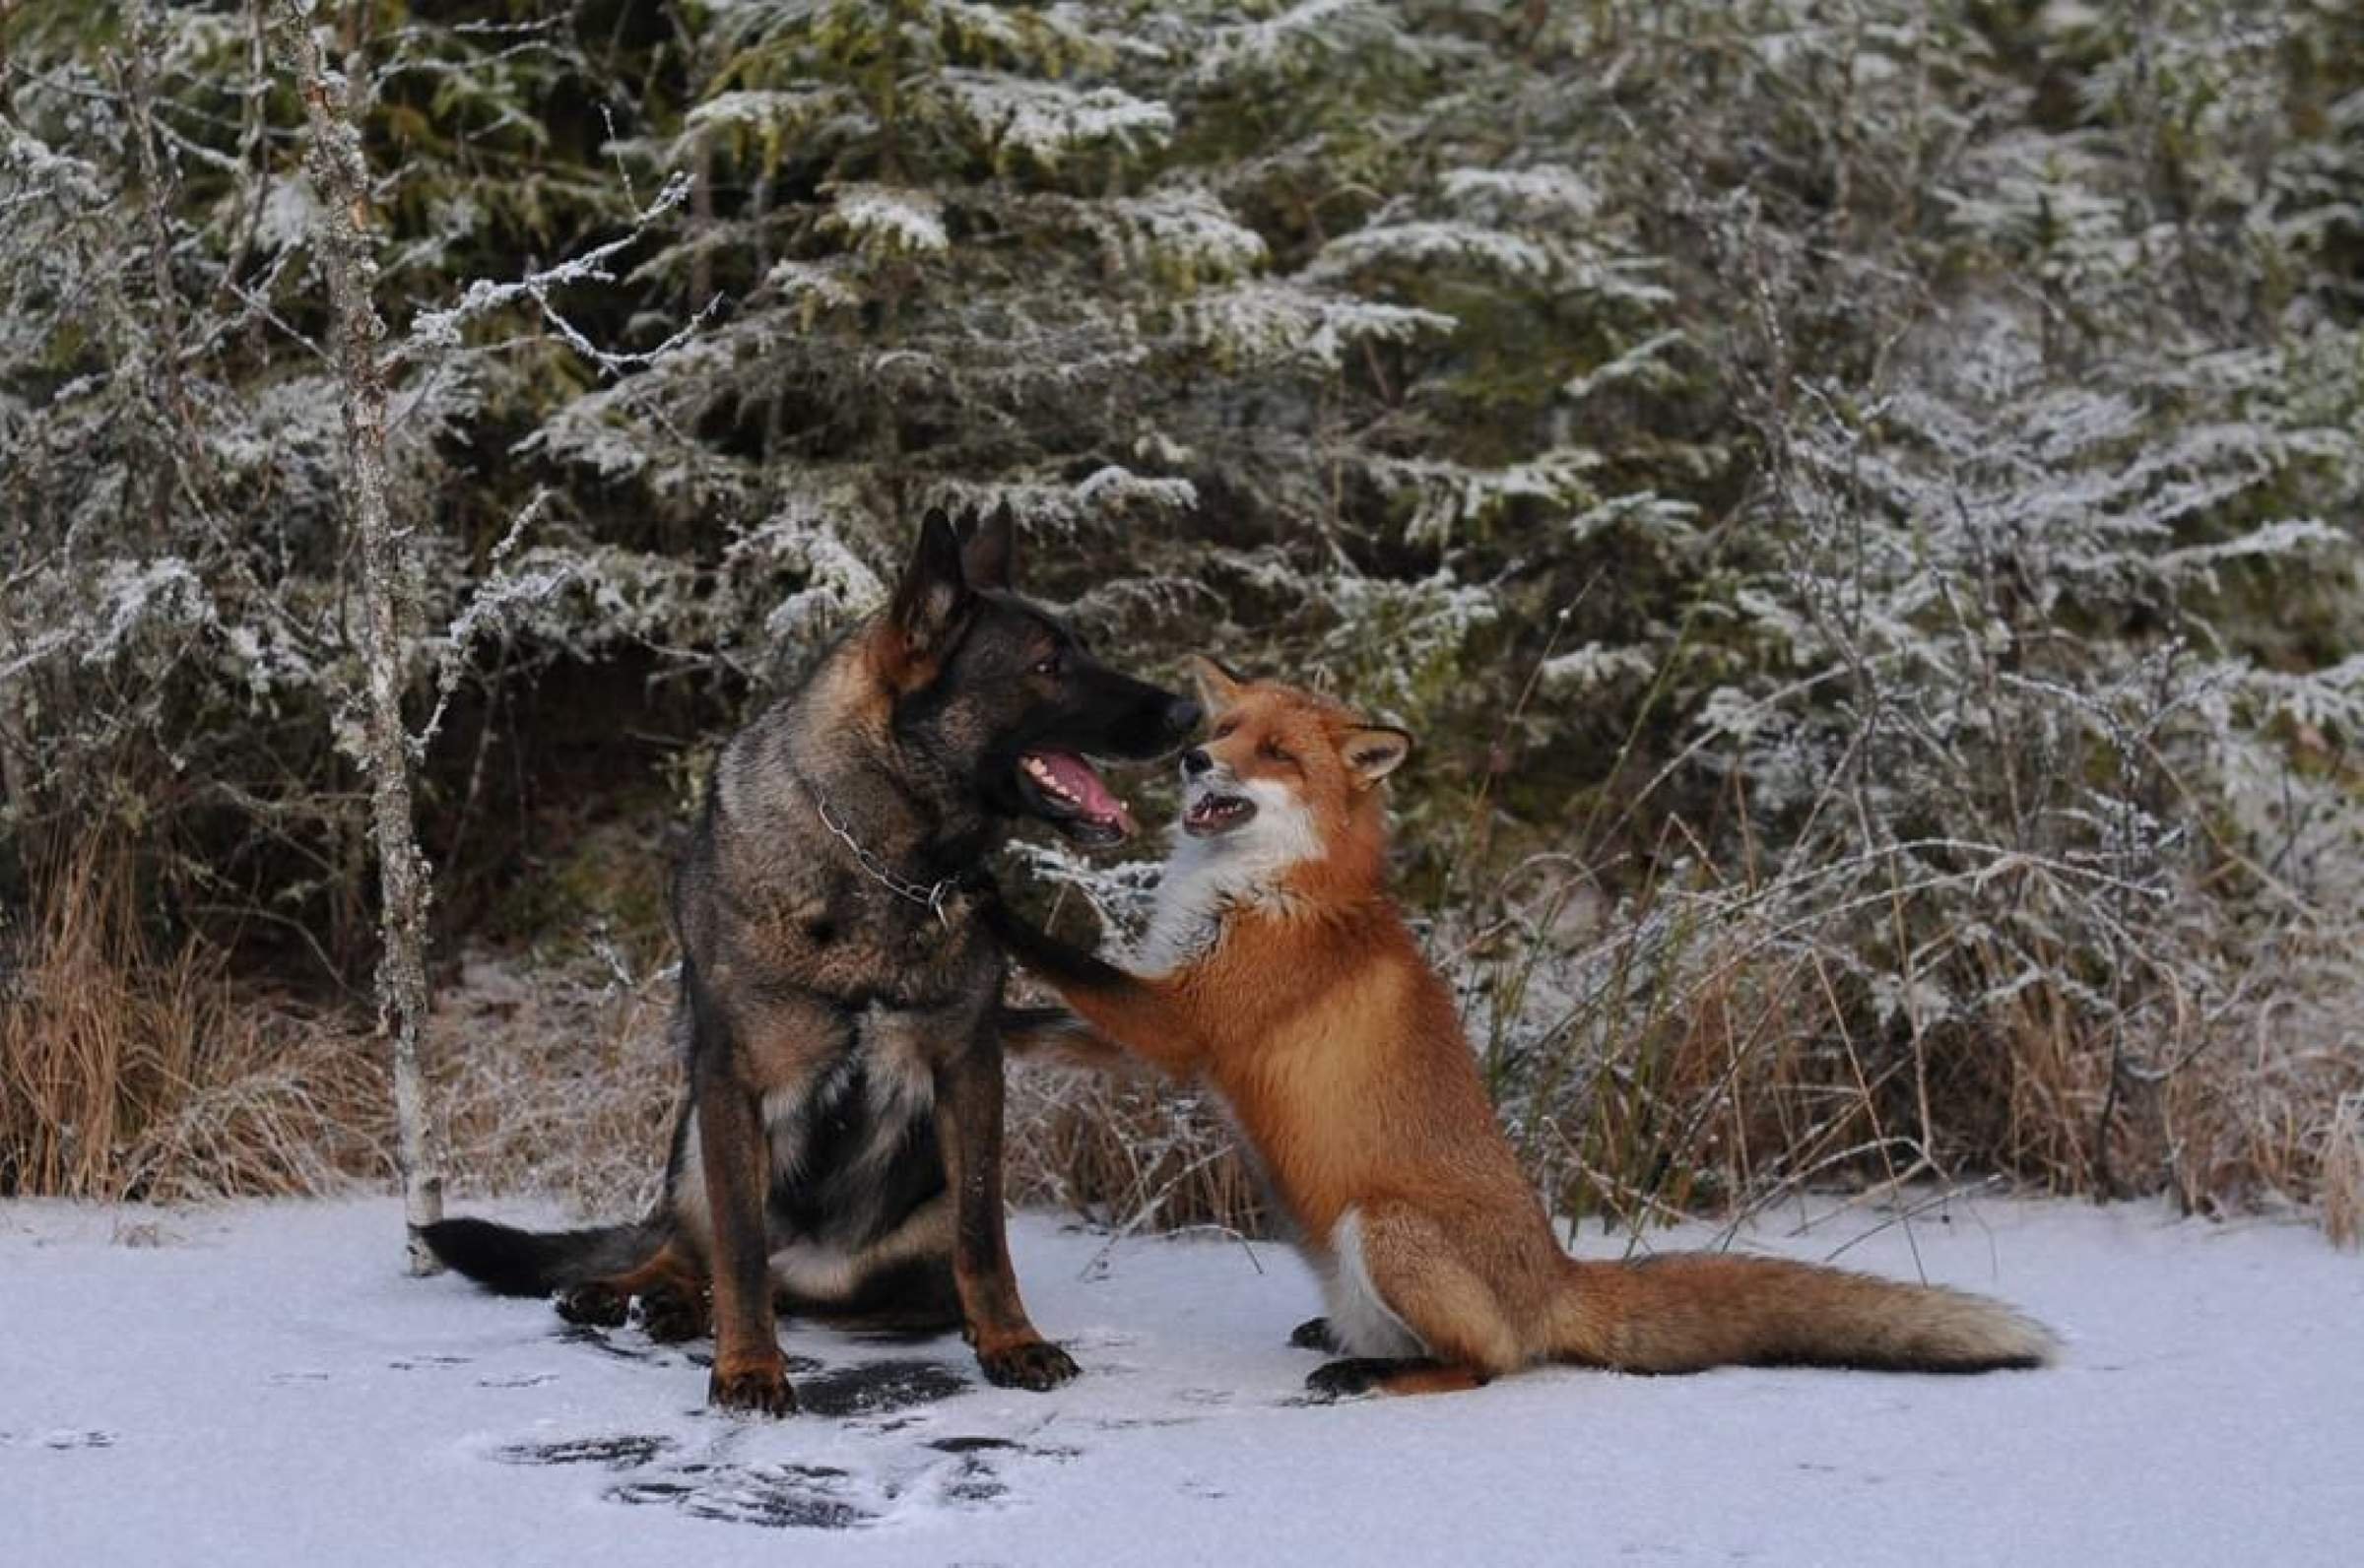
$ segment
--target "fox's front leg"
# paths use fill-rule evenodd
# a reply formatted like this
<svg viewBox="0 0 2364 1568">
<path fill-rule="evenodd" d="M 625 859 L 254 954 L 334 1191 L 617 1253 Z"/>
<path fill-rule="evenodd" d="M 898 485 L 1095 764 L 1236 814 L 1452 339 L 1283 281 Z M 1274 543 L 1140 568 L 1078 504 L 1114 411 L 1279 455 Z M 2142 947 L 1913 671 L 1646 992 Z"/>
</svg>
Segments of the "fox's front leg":
<svg viewBox="0 0 2364 1568">
<path fill-rule="evenodd" d="M 1188 1077 L 1197 1070 L 1202 1053 L 1191 1019 L 1164 978 L 1136 975 L 1051 936 L 995 900 L 987 906 L 986 921 L 1013 957 L 1058 990 L 1062 1001 L 1088 1024 L 1127 1051 L 1175 1076 Z M 1088 1047 L 1078 1053 L 1087 1058 L 1093 1054 Z"/>
<path fill-rule="evenodd" d="M 994 1025 L 1006 1057 L 1048 1062 L 1081 1070 L 1111 1072 L 1142 1068 L 1145 1064 L 1065 1006 L 1003 1006 L 996 1010 Z"/>
</svg>

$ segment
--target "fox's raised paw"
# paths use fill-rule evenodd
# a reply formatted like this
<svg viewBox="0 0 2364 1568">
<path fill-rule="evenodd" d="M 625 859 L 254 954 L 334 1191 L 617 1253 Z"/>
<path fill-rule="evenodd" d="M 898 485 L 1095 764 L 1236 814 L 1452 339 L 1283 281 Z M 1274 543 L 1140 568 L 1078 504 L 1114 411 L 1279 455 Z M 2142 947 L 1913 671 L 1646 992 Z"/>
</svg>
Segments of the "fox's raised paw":
<svg viewBox="0 0 2364 1568">
<path fill-rule="evenodd" d="M 1316 1317 L 1299 1324 L 1289 1335 L 1288 1343 L 1294 1347 L 1331 1353 L 1337 1353 L 1345 1348 L 1335 1339 L 1328 1317 Z"/>
<path fill-rule="evenodd" d="M 997 1386 L 1021 1388 L 1037 1392 L 1047 1391 L 1080 1376 L 1080 1366 L 1062 1349 L 1045 1339 L 1019 1341 L 991 1352 L 980 1350 L 977 1356 L 986 1379 Z"/>
<path fill-rule="evenodd" d="M 708 1404 L 711 1407 L 775 1417 L 793 1414 L 799 1406 L 781 1361 L 736 1365 L 726 1372 L 719 1360 L 709 1378 Z"/>
</svg>

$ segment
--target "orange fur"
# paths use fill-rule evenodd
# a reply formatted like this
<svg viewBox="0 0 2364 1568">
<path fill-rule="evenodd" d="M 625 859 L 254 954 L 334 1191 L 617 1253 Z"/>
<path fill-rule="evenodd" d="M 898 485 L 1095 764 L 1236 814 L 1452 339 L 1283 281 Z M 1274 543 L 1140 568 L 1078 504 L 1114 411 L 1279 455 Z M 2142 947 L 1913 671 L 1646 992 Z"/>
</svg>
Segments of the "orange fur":
<svg viewBox="0 0 2364 1568">
<path fill-rule="evenodd" d="M 1118 1045 L 1178 1077 L 1204 1078 L 1228 1104 L 1332 1292 L 1331 1332 L 1361 1357 L 1317 1374 L 1317 1388 L 1419 1393 L 1468 1387 L 1539 1360 L 1563 1360 L 1644 1371 L 1678 1371 L 1741 1361 L 1961 1370 L 2040 1364 L 2050 1353 L 2049 1335 L 1999 1304 L 1956 1292 L 1770 1260 L 1698 1254 L 1632 1266 L 1582 1264 L 1567 1259 L 1496 1121 L 1445 983 L 1424 960 L 1385 887 L 1386 828 L 1379 781 L 1400 759 L 1410 738 L 1372 726 L 1329 698 L 1275 684 L 1244 682 L 1209 665 L 1200 680 L 1215 725 L 1195 773 L 1267 803 L 1234 837 L 1264 832 L 1263 847 L 1182 846 L 1169 876 L 1221 883 L 1204 940 L 1160 973 L 1128 974 L 1018 927 L 1012 947 L 1053 983 L 1074 1012 Z M 1251 883 L 1223 882 L 1224 854 L 1257 868 Z"/>
</svg>

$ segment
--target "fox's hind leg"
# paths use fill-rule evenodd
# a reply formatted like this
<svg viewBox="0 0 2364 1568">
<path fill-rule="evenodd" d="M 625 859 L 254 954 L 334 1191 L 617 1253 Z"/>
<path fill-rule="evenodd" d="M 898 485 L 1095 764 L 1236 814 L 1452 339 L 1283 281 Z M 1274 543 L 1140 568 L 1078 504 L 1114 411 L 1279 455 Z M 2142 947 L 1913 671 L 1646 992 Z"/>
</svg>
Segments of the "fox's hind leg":
<svg viewBox="0 0 2364 1568">
<path fill-rule="evenodd" d="M 1443 1228 L 1415 1209 L 1391 1205 L 1369 1210 L 1349 1209 L 1332 1236 L 1337 1259 L 1329 1332 L 1344 1349 L 1402 1348 L 1412 1340 L 1426 1355 L 1361 1355 L 1326 1364 L 1307 1379 L 1309 1393 L 1328 1399 L 1373 1391 L 1395 1394 L 1451 1392 L 1478 1387 L 1524 1364 L 1520 1341 L 1492 1287 L 1462 1260 Z"/>
</svg>

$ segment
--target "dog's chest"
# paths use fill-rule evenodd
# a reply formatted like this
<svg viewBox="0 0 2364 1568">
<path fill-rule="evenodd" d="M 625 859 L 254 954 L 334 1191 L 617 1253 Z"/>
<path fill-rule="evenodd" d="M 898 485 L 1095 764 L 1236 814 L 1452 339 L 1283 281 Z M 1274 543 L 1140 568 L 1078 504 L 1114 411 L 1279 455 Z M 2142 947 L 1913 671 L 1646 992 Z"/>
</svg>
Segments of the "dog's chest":
<svg viewBox="0 0 2364 1568">
<path fill-rule="evenodd" d="M 994 950 L 978 930 L 976 894 L 949 888 L 932 907 L 851 872 L 818 879 L 800 887 L 771 891 L 755 901 L 755 945 L 775 980 L 843 1006 L 876 1010 L 882 1006 L 921 1013 L 956 1009 L 991 991 L 998 978 Z"/>
<path fill-rule="evenodd" d="M 858 1018 L 850 1044 L 808 1084 L 764 1096 L 763 1113 L 771 1158 L 773 1210 L 791 1234 L 837 1238 L 857 1245 L 900 1222 L 913 1204 L 941 1185 L 941 1166 L 934 1140 L 935 1066 L 929 1016 L 872 1008 Z"/>
</svg>

